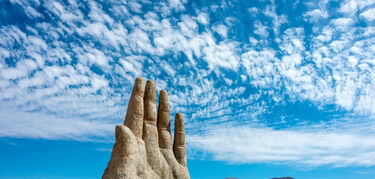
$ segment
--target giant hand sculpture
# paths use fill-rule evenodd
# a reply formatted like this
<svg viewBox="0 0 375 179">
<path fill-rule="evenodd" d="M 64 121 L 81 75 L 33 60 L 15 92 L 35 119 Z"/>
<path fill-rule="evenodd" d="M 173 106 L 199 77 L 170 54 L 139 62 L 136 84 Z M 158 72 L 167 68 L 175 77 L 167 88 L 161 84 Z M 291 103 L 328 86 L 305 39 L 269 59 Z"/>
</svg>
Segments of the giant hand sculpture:
<svg viewBox="0 0 375 179">
<path fill-rule="evenodd" d="M 142 78 L 138 77 L 135 82 L 129 102 L 124 124 L 116 126 L 116 141 L 113 147 L 111 158 L 101 178 L 106 179 L 186 179 L 190 178 L 187 167 L 185 145 L 185 136 L 183 116 L 179 112 L 175 116 L 175 123 L 174 142 L 172 148 L 172 138 L 170 128 L 170 115 L 168 93 L 164 90 L 160 91 L 159 100 L 158 113 L 156 110 L 156 91 L 154 81 L 148 80 L 145 88 L 145 82 Z"/>
</svg>

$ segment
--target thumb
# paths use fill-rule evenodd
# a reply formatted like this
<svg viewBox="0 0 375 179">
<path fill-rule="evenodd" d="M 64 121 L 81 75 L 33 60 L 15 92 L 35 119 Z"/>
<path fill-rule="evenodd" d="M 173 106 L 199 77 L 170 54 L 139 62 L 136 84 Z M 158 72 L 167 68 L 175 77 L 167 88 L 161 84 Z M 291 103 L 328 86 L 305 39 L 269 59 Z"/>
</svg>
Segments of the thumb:
<svg viewBox="0 0 375 179">
<path fill-rule="evenodd" d="M 111 158 L 103 174 L 102 179 L 108 179 L 117 178 L 117 176 L 130 176 L 130 178 L 136 178 L 136 171 L 137 155 L 137 147 L 138 147 L 136 138 L 130 129 L 124 125 L 117 125 L 115 133 L 116 141 L 113 147 L 112 151 Z"/>
<path fill-rule="evenodd" d="M 136 157 L 135 155 L 137 151 L 137 147 L 138 145 L 136 137 L 130 129 L 124 125 L 118 125 L 116 126 L 115 135 L 116 141 L 114 146 L 113 149 L 112 154 L 114 154 L 114 153 L 119 156 L 116 156 L 122 158 L 127 158 L 127 160 L 131 160 L 132 158 Z"/>
</svg>

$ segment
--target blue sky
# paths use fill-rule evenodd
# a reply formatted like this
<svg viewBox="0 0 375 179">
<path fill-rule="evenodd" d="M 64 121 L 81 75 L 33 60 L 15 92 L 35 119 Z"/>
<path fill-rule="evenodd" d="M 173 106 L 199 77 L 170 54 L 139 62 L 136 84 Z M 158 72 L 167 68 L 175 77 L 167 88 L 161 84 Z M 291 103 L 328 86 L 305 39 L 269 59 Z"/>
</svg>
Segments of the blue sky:
<svg viewBox="0 0 375 179">
<path fill-rule="evenodd" d="M 172 115 L 181 111 L 185 116 L 188 163 L 192 178 L 216 178 L 233 177 L 258 179 L 285 176 L 292 176 L 298 178 L 354 178 L 375 179 L 375 4 L 372 0 L 324 1 L 248 1 L 244 0 L 224 1 L 193 1 L 183 0 L 155 1 L 76 1 L 2 0 L 0 4 L 0 128 L 0 178 L 100 178 L 109 159 L 114 139 L 114 127 L 123 121 L 133 82 L 137 76 L 155 80 L 158 90 L 166 89 L 170 95 Z"/>
</svg>

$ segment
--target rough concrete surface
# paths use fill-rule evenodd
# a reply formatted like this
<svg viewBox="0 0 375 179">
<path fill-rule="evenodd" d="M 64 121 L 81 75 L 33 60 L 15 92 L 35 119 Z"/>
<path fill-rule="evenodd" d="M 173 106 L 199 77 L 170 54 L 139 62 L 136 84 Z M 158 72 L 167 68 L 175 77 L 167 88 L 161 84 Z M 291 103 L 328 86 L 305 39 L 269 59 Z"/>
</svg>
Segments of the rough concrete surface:
<svg viewBox="0 0 375 179">
<path fill-rule="evenodd" d="M 168 93 L 164 90 L 160 91 L 159 100 L 158 111 L 156 111 L 156 90 L 154 81 L 148 80 L 145 88 L 145 82 L 142 78 L 138 77 L 135 82 L 131 96 L 129 101 L 127 113 L 125 118 L 124 125 L 118 125 L 115 132 L 116 140 L 112 151 L 111 158 L 101 178 L 106 179 L 186 179 L 190 178 L 187 166 L 186 158 L 185 139 L 184 123 L 182 114 L 177 113 L 175 117 L 175 123 L 174 142 L 172 145 L 172 138 L 170 128 L 170 117 Z"/>
</svg>

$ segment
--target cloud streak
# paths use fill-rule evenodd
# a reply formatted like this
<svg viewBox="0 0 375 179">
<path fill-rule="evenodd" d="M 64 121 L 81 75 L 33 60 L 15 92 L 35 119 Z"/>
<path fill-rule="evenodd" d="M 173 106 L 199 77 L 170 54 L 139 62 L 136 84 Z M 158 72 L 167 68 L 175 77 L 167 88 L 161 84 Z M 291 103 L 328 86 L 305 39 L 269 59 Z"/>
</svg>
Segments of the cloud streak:
<svg viewBox="0 0 375 179">
<path fill-rule="evenodd" d="M 104 121 L 90 121 L 74 118 L 62 118 L 58 116 L 52 115 L 47 115 L 42 113 L 28 112 L 21 112 L 11 111 L 7 110 L 1 110 L 0 121 L 4 129 L 0 133 L 0 137 L 13 137 L 22 138 L 26 137 L 28 138 L 59 139 L 71 139 L 81 141 L 90 141 L 94 140 L 99 141 L 107 138 L 109 134 L 114 132 L 113 123 L 107 123 Z"/>
<path fill-rule="evenodd" d="M 356 166 L 373 166 L 375 163 L 374 157 L 375 153 L 375 136 L 371 136 L 358 134 L 352 134 L 345 132 L 297 130 L 275 130 L 270 128 L 248 127 L 241 126 L 237 127 L 215 126 L 215 128 L 209 128 L 203 135 L 189 135 L 187 139 L 188 145 L 209 153 L 216 160 L 226 161 L 232 163 L 264 163 L 285 164 L 303 166 L 308 168 L 322 165 L 326 165 L 335 167 Z"/>
</svg>

